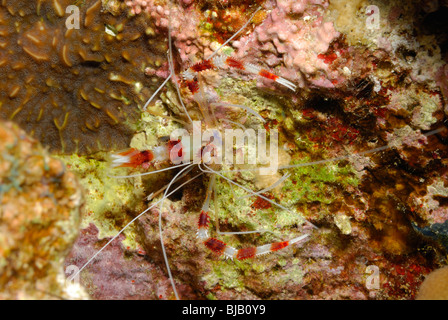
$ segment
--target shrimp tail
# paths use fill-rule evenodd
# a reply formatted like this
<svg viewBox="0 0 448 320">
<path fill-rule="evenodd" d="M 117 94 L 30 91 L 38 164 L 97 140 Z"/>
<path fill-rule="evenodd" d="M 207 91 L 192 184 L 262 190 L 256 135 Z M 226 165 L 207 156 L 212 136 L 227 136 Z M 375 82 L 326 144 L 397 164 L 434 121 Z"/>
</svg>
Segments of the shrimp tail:
<svg viewBox="0 0 448 320">
<path fill-rule="evenodd" d="M 152 161 L 154 157 L 153 153 L 148 150 L 142 151 L 132 148 L 111 155 L 111 167 L 114 168 L 119 167 L 123 167 L 136 168 L 140 166 L 144 163 L 148 163 Z"/>
</svg>

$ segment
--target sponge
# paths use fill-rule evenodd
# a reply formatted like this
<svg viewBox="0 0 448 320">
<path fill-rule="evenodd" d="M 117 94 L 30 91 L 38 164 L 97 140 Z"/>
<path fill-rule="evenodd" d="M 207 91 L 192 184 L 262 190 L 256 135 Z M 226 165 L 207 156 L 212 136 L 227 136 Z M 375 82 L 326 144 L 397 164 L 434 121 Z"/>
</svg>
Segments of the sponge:
<svg viewBox="0 0 448 320">
<path fill-rule="evenodd" d="M 419 292 L 416 299 L 419 300 L 448 300 L 448 266 L 435 270 L 426 277 L 421 286 Z"/>
</svg>

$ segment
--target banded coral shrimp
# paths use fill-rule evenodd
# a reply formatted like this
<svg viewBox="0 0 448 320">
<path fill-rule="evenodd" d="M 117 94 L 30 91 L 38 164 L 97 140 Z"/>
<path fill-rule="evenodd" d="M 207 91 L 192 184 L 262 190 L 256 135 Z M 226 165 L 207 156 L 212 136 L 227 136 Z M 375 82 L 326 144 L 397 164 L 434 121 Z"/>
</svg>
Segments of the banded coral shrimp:
<svg viewBox="0 0 448 320">
<path fill-rule="evenodd" d="M 196 180 L 199 175 L 203 176 L 206 174 L 217 177 L 218 175 L 219 179 L 213 179 L 210 178 L 206 194 L 203 208 L 210 208 L 210 204 L 212 203 L 217 207 L 216 200 L 216 196 L 212 199 L 212 194 L 219 193 L 219 189 L 224 185 L 228 183 L 235 186 L 235 180 L 241 182 L 234 177 L 230 180 L 226 180 L 227 176 L 220 176 L 219 174 L 223 175 L 223 171 L 227 171 L 226 170 L 215 172 L 219 169 L 210 166 L 206 163 L 200 162 L 197 167 L 200 171 L 192 176 L 188 176 L 189 179 L 185 181 L 187 176 L 183 174 L 186 173 L 190 170 L 188 163 L 181 165 L 159 170 L 152 171 L 153 173 L 157 173 L 162 172 L 162 170 L 176 169 L 182 168 L 168 184 L 164 190 L 162 198 L 142 213 L 139 217 L 145 213 L 146 213 L 157 204 L 159 204 L 161 208 L 164 202 L 168 202 L 167 197 L 173 194 L 177 190 L 189 183 Z M 205 238 L 205 242 L 210 239 L 207 247 L 207 243 L 205 247 L 206 248 L 218 250 L 218 253 L 221 252 L 223 256 L 229 255 L 238 254 L 239 251 L 233 250 L 233 246 L 224 246 L 222 241 L 215 238 Z M 200 236 L 204 237 L 208 234 L 205 233 L 206 226 L 209 224 L 215 224 L 218 228 L 218 224 L 214 221 L 219 220 L 217 219 L 209 218 L 206 212 L 200 214 L 200 218 L 198 220 L 197 216 L 199 212 L 195 212 L 193 216 L 195 217 L 189 219 L 195 220 L 194 224 L 197 224 L 196 229 L 203 229 L 199 231 Z M 134 162 L 128 163 L 134 156 L 140 155 L 145 156 L 149 156 L 146 153 L 136 152 L 134 150 L 130 153 L 126 153 L 120 152 L 114 157 L 115 163 L 118 166 L 126 164 L 130 164 L 132 166 L 137 165 L 138 167 L 138 162 L 132 163 Z M 283 165 L 278 169 L 284 170 L 313 165 L 322 164 L 324 163 L 345 160 L 349 157 L 345 156 L 342 156 L 333 159 L 323 160 L 319 160 L 311 162 L 299 164 Z M 258 192 L 266 193 L 272 190 L 272 188 L 276 187 L 289 178 L 288 175 L 285 175 L 276 182 L 272 184 L 271 183 L 262 188 L 257 188 L 262 190 Z M 278 207 L 278 203 L 269 198 L 264 195 L 257 193 L 255 193 L 261 199 L 273 206 L 277 207 L 289 215 L 293 215 L 284 207 Z M 171 48 L 169 57 L 170 63 L 170 75 L 164 84 L 166 84 L 170 77 L 174 77 L 173 58 L 170 58 L 173 52 Z M 170 281 L 172 282 L 175 294 L 177 296 L 176 290 L 174 284 L 174 279 L 171 273 L 168 260 L 165 254 L 165 262 L 167 265 L 167 269 L 170 276 Z M 164 238 L 164 234 L 162 231 L 161 223 L 162 215 L 162 211 L 160 208 L 159 221 L 159 235 L 162 242 Z M 299 239 L 304 234 L 300 233 L 295 237 L 285 237 L 285 235 L 281 235 L 280 237 L 273 237 L 280 240 L 287 239 Z M 253 246 L 251 250 L 245 251 L 241 251 L 241 257 L 246 257 L 246 255 L 250 256 L 254 255 L 254 251 Z M 387 149 L 389 146 L 385 146 L 361 153 L 363 155 L 368 153 L 381 151 Z M 184 116 L 189 117 L 189 111 L 187 111 L 187 107 L 183 105 L 182 97 L 179 97 L 179 101 L 182 105 L 181 107 L 184 111 Z M 221 180 L 228 181 L 220 185 L 220 188 L 213 188 L 213 184 L 220 183 L 216 180 Z M 259 170 L 254 168 L 244 169 L 235 169 L 242 173 L 245 172 L 249 172 L 255 170 Z M 227 119 L 226 123 L 227 122 L 240 128 L 241 122 L 238 126 L 238 122 L 231 120 Z M 196 65 L 200 68 L 206 68 L 206 59 L 203 63 Z M 233 223 L 223 223 L 227 226 L 234 226 L 238 227 L 238 223 Z M 268 239 L 273 239 L 266 236 L 267 233 L 263 233 L 265 238 L 263 243 L 268 243 L 271 241 L 264 241 Z M 201 94 L 201 89 L 205 91 L 204 86 L 199 84 L 198 91 Z M 247 189 L 242 191 L 247 191 L 249 195 L 254 195 L 254 191 L 251 193 L 249 188 L 245 187 Z M 233 230 L 238 230 L 238 228 L 230 228 L 231 233 L 239 232 Z M 280 243 L 276 246 L 281 247 L 283 241 L 278 241 L 274 243 Z M 296 223 L 298 223 L 302 218 L 297 216 Z M 191 88 L 195 89 L 196 87 L 195 83 L 191 84 Z M 238 192 L 241 190 L 239 188 L 235 188 L 234 192 Z M 163 243 L 161 247 L 165 253 L 165 246 Z M 179 96 L 179 89 L 176 85 L 175 91 L 176 90 Z M 196 241 L 199 246 L 202 239 L 200 239 Z M 176 183 L 181 183 L 180 185 L 175 187 L 173 185 Z M 253 188 L 253 184 L 247 184 L 246 182 L 245 186 L 249 185 Z M 259 250 L 263 253 L 266 247 Z M 189 238 L 194 238 L 193 233 L 190 233 L 191 237 Z M 215 215 L 220 215 L 220 212 L 215 212 Z M 241 233 L 249 233 L 251 232 L 241 231 Z M 242 198 L 243 197 L 241 194 L 237 194 Z M 171 32 L 169 32 L 169 37 L 171 37 Z M 185 80 L 189 80 L 187 75 Z M 143 162 L 147 162 L 144 157 Z M 238 259 L 234 259 L 236 264 Z M 171 39 L 169 43 L 171 47 Z M 265 231 L 259 229 L 257 231 Z M 188 121 L 183 121 L 188 124 Z M 132 177 L 132 175 L 128 175 L 130 176 L 125 177 Z M 115 239 L 116 237 L 109 242 L 109 243 Z M 213 189 L 217 191 L 212 192 Z M 255 249 L 255 254 L 256 252 L 258 249 Z M 281 254 L 283 250 L 278 253 Z M 206 95 L 202 95 L 203 98 Z M 231 107 L 228 104 L 227 107 Z M 255 117 L 258 118 L 255 113 Z M 150 158 L 146 158 L 147 161 Z M 173 263 L 173 257 L 171 263 Z M 257 71 L 256 67 L 254 70 Z M 158 89 L 155 94 L 159 91 Z M 206 114 L 208 112 L 203 112 Z M 189 119 L 190 121 L 194 119 Z M 257 230 L 257 228 L 252 230 Z M 210 117 L 212 116 L 208 114 Z M 235 123 L 229 122 L 231 121 Z M 174 190 L 170 189 L 174 188 Z M 171 256 L 170 254 L 167 256 Z M 221 217 L 222 220 L 222 214 Z"/>
<path fill-rule="evenodd" d="M 164 191 L 162 198 L 136 217 L 127 225 L 85 264 L 79 271 L 80 272 L 105 248 L 114 240 L 132 223 L 158 204 L 162 209 L 165 199 L 185 185 L 203 174 L 211 174 L 206 196 L 198 224 L 198 236 L 209 249 L 228 258 L 243 260 L 285 248 L 306 238 L 306 234 L 295 237 L 288 241 L 278 241 L 266 245 L 238 250 L 213 237 L 208 236 L 208 226 L 210 221 L 209 212 L 209 206 L 212 196 L 212 192 L 215 187 L 215 181 L 217 176 L 230 184 L 241 188 L 250 194 L 257 196 L 269 203 L 288 211 L 288 209 L 261 194 L 267 192 L 276 187 L 287 178 L 287 174 L 271 186 L 256 193 L 221 174 L 208 162 L 202 161 L 204 155 L 200 155 L 198 163 L 187 162 L 183 164 L 141 174 L 122 176 L 116 178 L 131 178 L 135 176 L 140 176 L 152 173 L 157 173 L 178 168 L 182 168 L 178 174 L 174 177 L 164 189 L 159 190 L 159 194 Z M 217 121 L 211 107 L 229 107 L 246 111 L 259 121 L 264 122 L 263 117 L 253 110 L 247 107 L 233 104 L 217 103 L 207 106 L 207 102 L 197 76 L 193 74 L 209 69 L 226 66 L 240 70 L 246 70 L 250 73 L 255 73 L 262 77 L 275 81 L 291 90 L 295 90 L 295 85 L 288 81 L 260 67 L 239 61 L 230 57 L 214 56 L 222 48 L 218 48 L 209 58 L 190 67 L 184 74 L 183 82 L 194 95 L 197 102 L 206 121 L 206 125 L 216 125 Z M 169 143 L 156 147 L 152 150 L 139 151 L 132 149 L 112 155 L 112 167 L 127 167 L 138 168 L 169 161 L 168 155 L 179 145 Z M 163 87 L 174 74 L 171 39 L 171 32 L 169 32 L 169 52 L 168 57 L 170 69 L 170 74 L 162 85 L 155 92 L 145 105 L 144 110 Z M 178 296 L 171 273 L 163 242 L 162 225 L 161 215 L 159 215 L 159 231 L 165 261 L 176 298 Z M 171 191 L 171 186 L 176 182 L 181 181 L 192 168 L 194 164 L 202 171 Z M 179 100 L 189 121 L 194 124 L 183 102 L 179 88 L 175 80 Z M 251 19 L 260 9 L 253 13 L 251 18 L 244 26 L 221 46 L 222 47 L 229 42 L 250 23 Z M 224 234 L 250 234 L 264 231 L 254 231 L 218 232 Z M 210 153 L 206 145 L 192 151 L 192 153 Z M 222 119 L 225 123 L 246 129 L 243 125 L 228 119 Z M 221 134 L 216 130 L 211 134 L 218 139 L 222 139 Z M 216 189 L 213 195 L 216 202 Z M 186 149 L 183 145 L 182 152 Z"/>
</svg>

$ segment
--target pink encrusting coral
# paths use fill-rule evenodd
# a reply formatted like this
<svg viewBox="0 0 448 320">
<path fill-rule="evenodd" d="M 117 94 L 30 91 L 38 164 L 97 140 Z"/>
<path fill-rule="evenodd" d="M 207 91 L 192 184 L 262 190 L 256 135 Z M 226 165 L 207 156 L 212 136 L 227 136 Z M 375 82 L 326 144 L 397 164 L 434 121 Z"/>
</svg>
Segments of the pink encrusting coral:
<svg viewBox="0 0 448 320">
<path fill-rule="evenodd" d="M 267 17 L 253 29 L 248 35 L 244 35 L 247 30 L 243 32 L 240 38 L 229 44 L 235 51 L 233 55 L 240 59 L 276 70 L 277 74 L 294 82 L 303 87 L 307 82 L 316 87 L 333 88 L 337 84 L 343 82 L 346 76 L 342 71 L 330 68 L 333 61 L 342 55 L 337 51 L 331 54 L 336 56 L 330 60 L 324 55 L 328 50 L 332 42 L 339 37 L 340 33 L 336 31 L 331 21 L 324 21 L 325 10 L 328 6 L 328 0 L 306 0 L 296 1 L 287 0 L 283 1 L 267 1 L 262 5 Z M 126 2 L 133 14 L 138 14 L 145 10 L 155 22 L 156 27 L 165 31 L 168 27 L 168 16 L 170 16 L 172 28 L 172 35 L 175 47 L 183 64 L 187 66 L 213 53 L 219 46 L 212 32 L 202 27 L 207 19 L 191 7 L 174 7 L 169 9 L 160 5 L 156 5 L 154 1 L 147 1 L 135 0 Z"/>
<path fill-rule="evenodd" d="M 144 11 L 148 4 L 148 1 L 142 0 L 135 0 L 133 1 L 126 1 L 126 5 L 130 7 L 131 7 L 131 13 L 134 14 L 140 14 L 142 11 L 142 7 Z"/>
<path fill-rule="evenodd" d="M 189 58 L 201 52 L 209 53 L 211 50 L 205 51 L 210 44 L 210 40 L 205 40 L 205 38 L 200 36 L 201 30 L 199 29 L 200 15 L 196 10 L 179 7 L 174 7 L 170 8 L 166 5 L 164 6 L 156 4 L 156 2 L 152 0 L 145 1 L 137 0 L 127 1 L 126 3 L 131 9 L 131 13 L 135 14 L 139 14 L 144 11 L 154 20 L 156 28 L 157 28 L 162 32 L 167 32 L 169 25 L 169 19 L 171 19 L 171 26 L 172 30 L 171 34 L 174 40 L 174 45 L 178 48 L 181 60 L 184 62 L 188 62 Z"/>
<path fill-rule="evenodd" d="M 324 10 L 328 5 L 328 1 L 312 0 L 305 0 L 301 1 L 278 1 L 278 5 L 267 3 L 271 12 L 262 24 L 255 28 L 253 33 L 234 42 L 233 46 L 237 48 L 237 57 L 242 58 L 256 59 L 256 63 L 267 63 L 269 67 L 282 69 L 281 75 L 303 85 L 303 80 L 301 75 L 312 84 L 319 87 L 334 87 L 334 83 L 340 76 L 329 70 L 329 62 L 319 56 L 326 53 L 330 45 L 340 34 L 335 29 L 332 22 L 324 22 Z M 263 52 L 262 58 L 255 53 Z M 293 18 L 298 15 L 302 15 L 301 19 Z"/>
<path fill-rule="evenodd" d="M 171 291 L 169 281 L 157 267 L 152 263 L 145 260 L 146 252 L 141 249 L 133 250 L 129 248 L 124 248 L 120 241 L 125 237 L 121 236 L 107 248 L 103 254 L 108 259 L 103 259 L 93 262 L 86 271 L 82 274 L 82 278 L 88 284 L 86 289 L 93 299 L 125 299 L 130 300 L 153 299 L 167 299 Z M 89 226 L 81 230 L 80 235 L 75 244 L 74 249 L 65 261 L 65 266 L 74 265 L 82 265 L 95 253 L 98 240 L 98 230 L 93 224 L 89 224 Z M 197 297 L 191 294 L 191 289 L 182 287 L 181 290 L 183 296 L 193 299 Z M 123 253 L 124 251 L 128 257 L 133 257 L 130 259 L 125 257 Z"/>
</svg>

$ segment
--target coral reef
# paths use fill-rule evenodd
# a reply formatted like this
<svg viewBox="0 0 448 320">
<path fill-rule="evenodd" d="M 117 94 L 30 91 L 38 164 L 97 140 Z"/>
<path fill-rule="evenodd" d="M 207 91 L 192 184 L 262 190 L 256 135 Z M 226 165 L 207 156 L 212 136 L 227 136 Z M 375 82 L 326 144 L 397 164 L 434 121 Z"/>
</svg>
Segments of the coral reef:
<svg viewBox="0 0 448 320">
<path fill-rule="evenodd" d="M 195 291 L 208 298 L 301 298 L 404 299 L 414 298 L 424 276 L 444 261 L 443 247 L 415 231 L 415 224 L 422 227 L 445 221 L 444 188 L 446 169 L 446 132 L 428 135 L 428 131 L 441 127 L 445 117 L 443 90 L 437 88 L 446 81 L 440 68 L 444 63 L 440 51 L 432 46 L 435 37 L 427 34 L 412 38 L 406 35 L 410 28 L 420 28 L 415 6 L 405 6 L 400 19 L 395 5 L 375 2 L 384 16 L 396 15 L 377 30 L 362 32 L 360 28 L 348 29 L 347 19 L 366 27 L 366 4 L 362 1 L 351 4 L 343 1 L 328 2 L 324 1 L 276 2 L 264 1 L 262 5 L 263 22 L 254 21 L 249 29 L 223 50 L 242 59 L 275 69 L 277 73 L 298 83 L 302 88 L 298 95 L 291 95 L 267 82 L 252 83 L 243 75 L 243 81 L 224 77 L 217 82 L 211 72 L 204 78 L 217 88 L 210 98 L 247 105 L 261 114 L 268 122 L 267 128 L 278 128 L 284 135 L 282 142 L 292 164 L 297 164 L 346 156 L 343 162 L 292 169 L 293 176 L 280 189 L 267 195 L 297 211 L 297 217 L 286 214 L 259 199 L 232 200 L 242 196 L 238 190 L 229 190 L 225 185 L 219 185 L 218 215 L 221 230 L 251 230 L 263 227 L 275 231 L 275 237 L 287 238 L 302 214 L 320 227 L 310 240 L 300 248 L 247 263 L 223 262 L 210 256 L 206 259 L 196 240 L 184 238 L 195 231 L 195 214 L 200 207 L 203 183 L 184 191 L 181 202 L 169 201 L 163 211 L 166 244 L 171 265 L 180 283 L 189 283 Z M 172 35 L 181 69 L 209 54 L 228 36 L 227 30 L 221 29 L 219 10 L 200 2 L 176 7 L 170 7 L 173 27 Z M 162 263 L 156 228 L 157 216 L 155 211 L 138 222 L 145 252 L 158 263 Z M 158 32 L 166 31 L 168 23 L 166 16 L 168 8 L 159 2 L 146 1 L 144 7 L 137 1 L 127 1 L 133 14 L 148 14 L 155 22 Z M 272 235 L 241 236 L 236 239 L 225 238 L 226 243 L 272 242 Z M 255 190 L 268 186 L 250 175 L 234 175 L 233 179 Z M 366 287 L 369 266 L 377 266 L 380 275 L 379 286 L 372 291 Z M 163 102 L 176 114 L 175 99 L 166 94 L 161 96 Z M 167 77 L 165 65 L 158 70 L 150 70 L 151 74 Z M 151 128 L 148 132 L 159 131 L 149 120 L 143 127 Z M 369 150 L 386 146 L 381 152 L 369 154 Z M 235 15 L 230 4 L 226 9 L 230 16 Z M 409 60 L 413 51 L 417 52 L 415 60 Z M 256 9 L 253 5 L 246 10 L 251 13 Z"/>
<path fill-rule="evenodd" d="M 38 142 L 29 137 L 14 124 L 1 121 L 0 126 L 0 299 L 80 299 L 88 297 L 79 284 L 66 281 L 63 266 L 63 262 L 77 236 L 80 222 L 80 211 L 83 200 L 81 188 L 74 174 L 67 171 L 61 161 L 51 158 Z"/>
<path fill-rule="evenodd" d="M 88 1 L 81 7 L 83 28 L 62 32 L 58 8 L 69 4 L 61 0 L 44 2 L 39 6 L 24 6 L 21 14 L 6 0 L 1 5 L 2 42 L 11 49 L 0 56 L 4 65 L 0 116 L 13 119 L 53 149 L 76 153 L 59 157 L 79 178 L 87 193 L 80 235 L 65 265 L 81 266 L 154 200 L 145 198 L 168 183 L 175 176 L 173 172 L 117 180 L 111 176 L 138 172 L 108 169 L 107 155 L 96 151 L 129 146 L 142 150 L 153 147 L 174 130 L 188 123 L 173 84 L 168 84 L 144 113 L 138 109 L 169 74 L 166 56 L 168 24 L 170 16 L 175 68 L 178 73 L 211 54 L 259 9 L 244 31 L 223 48 L 221 52 L 271 70 L 299 86 L 296 92 L 238 71 L 210 70 L 200 75 L 208 101 L 246 105 L 264 117 L 265 124 L 227 106 L 214 109 L 218 120 L 229 120 L 251 129 L 279 130 L 279 159 L 282 166 L 292 166 L 263 177 L 253 172 L 227 172 L 228 178 L 252 190 L 264 190 L 287 173 L 291 175 L 282 184 L 258 197 L 248 197 L 246 192 L 219 179 L 215 199 L 211 201 L 211 230 L 231 231 L 268 230 L 259 234 L 223 235 L 222 240 L 239 249 L 295 237 L 303 232 L 300 226 L 304 218 L 318 227 L 305 242 L 251 261 L 223 260 L 207 250 L 195 236 L 208 178 L 200 177 L 165 200 L 164 208 L 153 208 L 129 227 L 81 272 L 81 282 L 94 299 L 174 299 L 165 267 L 159 238 L 158 219 L 162 216 L 164 240 L 175 283 L 182 298 L 197 299 L 414 299 L 426 275 L 446 264 L 448 131 L 446 127 L 448 90 L 446 33 L 433 26 L 443 22 L 445 6 L 381 1 L 312 0 L 216 1 L 119 0 Z M 186 88 L 180 90 L 192 119 L 203 119 L 200 111 Z M 284 210 L 265 200 L 269 199 L 289 209 Z M 21 27 L 14 33 L 11 21 Z M 29 64 L 17 69 L 19 60 Z M 37 71 L 28 75 L 28 65 Z"/>
<path fill-rule="evenodd" d="M 339 36 L 332 23 L 324 21 L 323 17 L 328 1 L 315 0 L 317 1 L 280 1 L 277 5 L 265 0 L 263 9 L 253 19 L 255 25 L 259 25 L 247 36 L 243 36 L 232 43 L 232 48 L 228 48 L 227 53 L 234 51 L 234 56 L 238 58 L 251 58 L 251 63 L 266 64 L 271 68 L 280 67 L 276 70 L 279 75 L 291 79 L 304 87 L 305 81 L 320 87 L 333 87 L 344 76 L 334 70 L 330 70 L 328 58 L 323 54 L 327 52 L 331 42 Z M 202 6 L 198 3 L 199 11 L 190 8 L 185 11 L 181 8 L 171 8 L 170 16 L 172 17 L 174 44 L 178 48 L 180 60 L 185 64 L 193 63 L 202 57 L 206 57 L 219 47 L 220 43 L 228 38 L 243 25 L 242 20 L 246 20 L 256 8 L 256 3 L 246 7 L 228 4 L 223 10 L 219 10 L 218 6 L 209 8 L 211 4 L 207 3 Z M 127 1 L 132 13 L 148 12 L 155 21 L 155 25 L 160 29 L 167 29 L 167 9 L 153 1 Z M 303 16 L 303 19 L 294 19 L 298 16 Z"/>
</svg>

